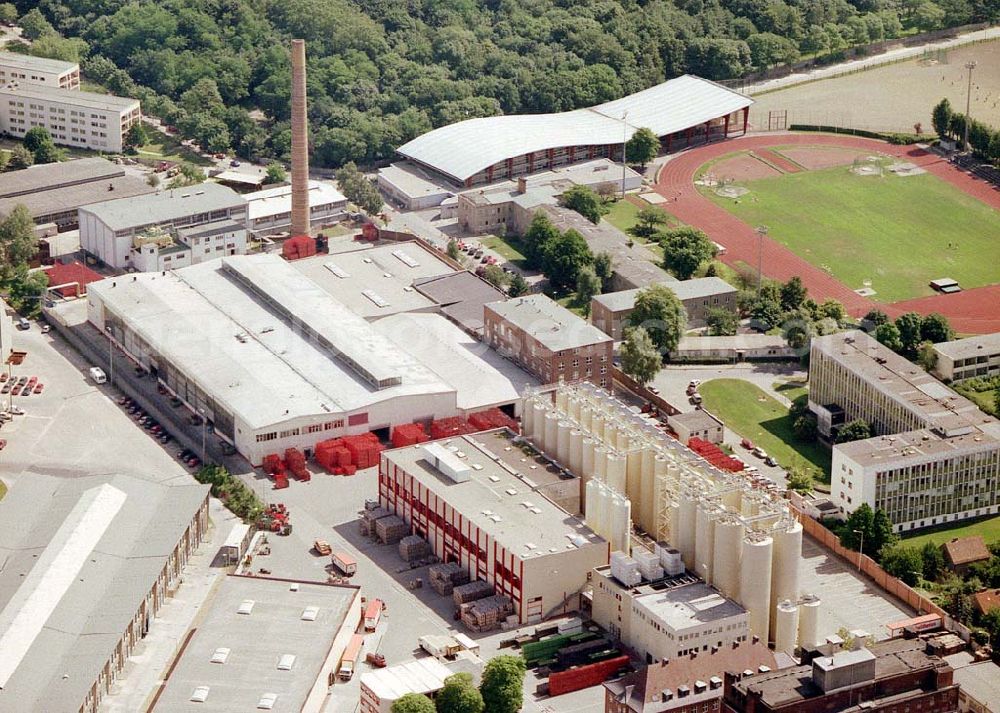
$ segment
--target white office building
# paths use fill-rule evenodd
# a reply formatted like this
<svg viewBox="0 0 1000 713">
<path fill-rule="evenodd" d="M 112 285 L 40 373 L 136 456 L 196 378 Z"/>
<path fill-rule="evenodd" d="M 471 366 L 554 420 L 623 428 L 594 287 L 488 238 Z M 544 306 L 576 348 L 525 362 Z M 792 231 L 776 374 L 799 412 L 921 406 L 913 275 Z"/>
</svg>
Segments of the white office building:
<svg viewBox="0 0 1000 713">
<path fill-rule="evenodd" d="M 264 237 L 289 231 L 291 221 L 291 200 L 292 186 L 286 185 L 244 194 L 248 207 L 247 226 L 254 237 Z M 332 184 L 314 180 L 309 180 L 310 225 L 315 228 L 339 221 L 345 215 L 347 200 Z"/>
</svg>

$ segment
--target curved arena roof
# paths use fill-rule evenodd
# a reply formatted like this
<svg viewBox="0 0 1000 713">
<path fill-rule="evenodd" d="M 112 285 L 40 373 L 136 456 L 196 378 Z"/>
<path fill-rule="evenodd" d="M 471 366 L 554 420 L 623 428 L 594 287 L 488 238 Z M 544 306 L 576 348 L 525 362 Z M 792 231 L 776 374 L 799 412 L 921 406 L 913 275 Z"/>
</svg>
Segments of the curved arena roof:
<svg viewBox="0 0 1000 713">
<path fill-rule="evenodd" d="M 690 128 L 750 106 L 754 100 L 713 82 L 690 75 L 684 75 L 640 92 L 593 107 L 555 114 L 513 115 L 471 119 L 435 129 L 412 140 L 399 148 L 398 153 L 461 182 L 492 165 L 523 154 L 562 147 L 620 143 L 640 127 L 649 128 L 660 137 Z"/>
</svg>

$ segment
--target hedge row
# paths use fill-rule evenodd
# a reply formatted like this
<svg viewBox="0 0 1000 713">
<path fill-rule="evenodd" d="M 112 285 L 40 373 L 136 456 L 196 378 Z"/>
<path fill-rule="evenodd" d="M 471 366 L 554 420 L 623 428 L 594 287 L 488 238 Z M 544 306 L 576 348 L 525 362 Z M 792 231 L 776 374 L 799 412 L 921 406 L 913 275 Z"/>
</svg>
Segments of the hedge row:
<svg viewBox="0 0 1000 713">
<path fill-rule="evenodd" d="M 793 131 L 806 131 L 844 134 L 886 141 L 891 144 L 906 145 L 933 141 L 936 137 L 932 135 L 922 135 L 906 133 L 880 132 L 831 126 L 792 124 L 789 128 Z"/>
</svg>

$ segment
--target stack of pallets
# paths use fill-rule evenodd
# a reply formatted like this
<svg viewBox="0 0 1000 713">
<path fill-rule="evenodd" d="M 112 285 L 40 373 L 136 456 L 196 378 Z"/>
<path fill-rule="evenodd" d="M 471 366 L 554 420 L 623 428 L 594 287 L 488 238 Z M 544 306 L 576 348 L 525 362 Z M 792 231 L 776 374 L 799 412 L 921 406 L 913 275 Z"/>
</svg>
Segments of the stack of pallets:
<svg viewBox="0 0 1000 713">
<path fill-rule="evenodd" d="M 461 605 L 461 619 L 464 625 L 474 632 L 487 632 L 499 628 L 509 614 L 513 613 L 514 609 L 512 601 L 507 596 L 491 596 Z"/>
<path fill-rule="evenodd" d="M 454 588 L 461 585 L 468 583 L 470 578 L 467 570 L 462 568 L 455 562 L 431 566 L 429 570 L 430 583 L 432 588 L 439 594 L 443 596 L 448 596 L 452 595 Z"/>
<path fill-rule="evenodd" d="M 430 555 L 430 546 L 427 541 L 416 535 L 409 535 L 399 540 L 399 553 L 401 558 L 405 561 L 409 563 L 422 559 Z"/>
<path fill-rule="evenodd" d="M 456 605 L 460 605 L 487 597 L 494 594 L 493 586 L 487 582 L 482 580 L 478 580 L 470 583 L 454 587 L 453 592 L 453 600 Z"/>
<path fill-rule="evenodd" d="M 383 544 L 396 544 L 409 533 L 409 526 L 400 518 L 394 515 L 390 515 L 379 519 L 375 522 L 375 533 L 377 540 Z"/>
</svg>

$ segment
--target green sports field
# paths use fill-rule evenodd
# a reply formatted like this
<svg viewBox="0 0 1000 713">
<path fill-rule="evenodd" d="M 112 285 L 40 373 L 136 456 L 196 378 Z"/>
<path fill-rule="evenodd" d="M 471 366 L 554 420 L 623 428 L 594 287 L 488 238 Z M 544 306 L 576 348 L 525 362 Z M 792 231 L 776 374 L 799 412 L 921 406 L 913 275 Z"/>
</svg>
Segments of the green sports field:
<svg viewBox="0 0 1000 713">
<path fill-rule="evenodd" d="M 951 277 L 967 289 L 1000 281 L 996 266 L 1000 260 L 1000 213 L 930 174 L 900 177 L 886 171 L 884 176 L 857 176 L 844 166 L 744 182 L 750 193 L 736 201 L 714 195 L 709 189 L 702 189 L 709 198 L 751 226 L 767 225 L 770 237 L 855 290 L 871 279 L 876 301 L 891 302 L 933 294 L 927 283 L 936 278 Z"/>
</svg>

